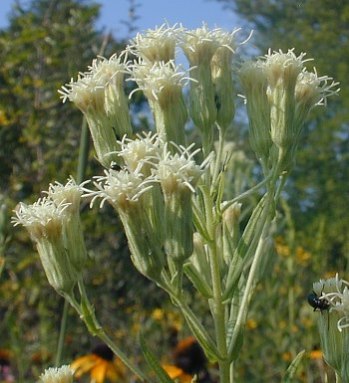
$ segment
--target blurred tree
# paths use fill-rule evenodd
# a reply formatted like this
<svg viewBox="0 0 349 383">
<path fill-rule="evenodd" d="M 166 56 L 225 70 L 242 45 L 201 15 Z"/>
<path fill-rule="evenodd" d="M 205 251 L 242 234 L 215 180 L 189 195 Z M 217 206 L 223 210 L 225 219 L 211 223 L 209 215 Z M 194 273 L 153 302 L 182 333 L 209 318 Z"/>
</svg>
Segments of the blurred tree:
<svg viewBox="0 0 349 383">
<path fill-rule="evenodd" d="M 346 210 L 349 203 L 349 189 L 348 185 L 349 169 L 349 130 L 349 88 L 343 85 L 339 97 L 331 99 L 325 113 L 321 111 L 313 110 L 310 123 L 305 129 L 297 158 L 297 165 L 291 175 L 288 190 L 288 197 L 294 216 L 297 233 L 306 241 L 313 252 L 324 260 L 319 266 L 322 273 L 329 267 L 339 270 L 349 270 L 348 256 L 349 252 L 349 215 Z M 315 65 L 320 76 L 327 74 L 342 84 L 346 84 L 349 73 L 349 2 L 345 0 L 302 0 L 298 1 L 288 0 L 218 0 L 225 8 L 242 16 L 246 22 L 246 26 L 256 30 L 253 41 L 261 54 L 265 54 L 269 48 L 273 50 L 295 48 L 296 53 L 307 52 L 307 57 L 314 58 L 314 65 L 311 61 L 307 64 L 310 70 Z"/>
<path fill-rule="evenodd" d="M 61 1 L 51 0 L 34 0 L 26 5 L 16 1 L 11 14 L 9 27 L 0 31 L 0 56 L 2 64 L 0 71 L 0 137 L 1 143 L 0 154 L 1 172 L 2 176 L 0 183 L 3 193 L 9 193 L 17 199 L 26 199 L 33 191 L 38 192 L 43 184 L 53 179 L 53 175 L 59 174 L 62 180 L 71 173 L 77 158 L 77 150 L 80 133 L 81 117 L 80 113 L 72 108 L 61 103 L 57 89 L 80 70 L 87 67 L 102 45 L 103 33 L 95 31 L 94 24 L 99 14 L 99 5 L 84 1 L 68 0 Z"/>
</svg>

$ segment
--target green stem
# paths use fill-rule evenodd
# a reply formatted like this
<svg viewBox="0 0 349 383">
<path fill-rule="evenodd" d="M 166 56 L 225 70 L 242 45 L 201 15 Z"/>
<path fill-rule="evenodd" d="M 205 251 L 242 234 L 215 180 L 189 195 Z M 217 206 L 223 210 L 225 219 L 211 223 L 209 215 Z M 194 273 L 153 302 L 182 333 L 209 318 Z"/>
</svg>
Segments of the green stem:
<svg viewBox="0 0 349 383">
<path fill-rule="evenodd" d="M 56 354 L 55 361 L 55 366 L 58 367 L 61 365 L 63 351 L 65 334 L 66 333 L 67 321 L 68 312 L 69 304 L 67 300 L 64 300 L 64 305 L 61 320 L 59 336 Z"/>
<path fill-rule="evenodd" d="M 224 146 L 225 139 L 225 135 L 220 126 L 216 123 L 219 133 L 218 149 L 216 152 L 216 156 L 214 168 L 212 178 L 212 190 L 214 190 L 217 186 L 217 181 L 219 173 L 221 169 L 222 163 L 222 158 Z"/>
<path fill-rule="evenodd" d="M 340 376 L 337 372 L 335 372 L 336 382 L 337 383 L 342 383 L 342 380 Z"/>
<path fill-rule="evenodd" d="M 167 275 L 162 273 L 162 281 L 157 282 L 160 287 L 169 294 L 174 303 L 178 306 L 187 322 L 188 325 L 197 339 L 202 348 L 216 360 L 223 359 L 219 352 L 213 340 L 209 334 L 205 329 L 198 319 L 195 314 L 188 306 L 184 300 L 182 296 L 178 296 L 175 291 L 170 282 Z"/>
<path fill-rule="evenodd" d="M 93 307 L 89 301 L 83 283 L 81 279 L 78 283 L 79 289 L 81 296 L 81 303 L 79 306 L 73 297 L 68 298 L 70 302 L 77 311 L 85 323 L 90 333 L 94 336 L 96 336 L 104 342 L 113 352 L 130 370 L 134 374 L 143 382 L 147 382 L 148 380 L 147 376 L 138 368 L 114 342 L 106 333 L 101 326 L 96 318 Z"/>
<path fill-rule="evenodd" d="M 102 329 L 98 331 L 97 335 L 113 352 L 130 370 L 134 374 L 143 382 L 147 382 L 149 381 L 147 377 L 138 367 L 134 365 L 126 355 L 121 351 L 107 334 Z"/>
<path fill-rule="evenodd" d="M 245 192 L 241 194 L 233 199 L 229 201 L 225 201 L 223 205 L 222 203 L 222 212 L 223 212 L 230 206 L 236 202 L 238 202 L 248 197 L 252 194 L 259 190 L 260 188 L 264 186 L 272 179 L 273 175 L 271 173 L 269 176 L 262 181 L 251 188 Z"/>
<path fill-rule="evenodd" d="M 214 241 L 209 245 L 210 251 L 210 260 L 211 274 L 213 293 L 213 308 L 212 313 L 214 321 L 216 338 L 217 348 L 223 360 L 218 360 L 220 376 L 220 383 L 230 383 L 230 364 L 227 357 L 227 346 L 226 341 L 227 337 L 225 315 L 225 309 L 222 300 L 222 294 L 221 277 L 220 273 L 216 242 Z"/>
<path fill-rule="evenodd" d="M 80 141 L 79 154 L 77 172 L 77 177 L 76 181 L 78 185 L 80 183 L 82 182 L 86 172 L 87 164 L 89 149 L 89 138 L 87 122 L 85 117 L 84 117 L 82 122 L 81 133 Z"/>
<path fill-rule="evenodd" d="M 238 338 L 239 337 L 246 319 L 249 304 L 252 296 L 253 290 L 254 285 L 259 264 L 264 251 L 265 240 L 269 230 L 269 225 L 271 218 L 270 208 L 273 201 L 273 196 L 271 193 L 269 200 L 266 204 L 264 214 L 265 218 L 261 219 L 264 223 L 261 235 L 260 236 L 256 250 L 251 266 L 248 276 L 246 284 L 236 320 L 232 336 L 230 342 L 228 350 L 228 355 L 233 355 L 234 351 L 234 347 Z"/>
</svg>

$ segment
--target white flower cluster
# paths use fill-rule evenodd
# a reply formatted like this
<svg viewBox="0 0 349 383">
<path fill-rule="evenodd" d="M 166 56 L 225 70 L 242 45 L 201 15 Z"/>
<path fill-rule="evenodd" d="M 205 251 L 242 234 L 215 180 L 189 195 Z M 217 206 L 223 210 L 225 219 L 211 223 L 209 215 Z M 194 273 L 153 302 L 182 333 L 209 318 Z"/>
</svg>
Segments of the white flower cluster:
<svg viewBox="0 0 349 383">
<path fill-rule="evenodd" d="M 40 377 L 40 382 L 43 383 L 73 383 L 73 370 L 68 365 L 64 365 L 58 368 L 56 368 L 52 367 L 45 370 L 45 371 Z"/>
<path fill-rule="evenodd" d="M 60 293 L 70 293 L 77 281 L 77 280 L 87 261 L 87 253 L 85 247 L 82 229 L 80 221 L 80 200 L 83 192 L 82 185 L 78 185 L 71 177 L 65 186 L 57 182 L 50 185 L 47 197 L 41 198 L 36 202 L 30 205 L 20 203 L 19 208 L 15 211 L 15 215 L 12 219 L 12 223 L 16 226 L 21 224 L 27 229 L 32 239 L 35 243 L 49 283 Z"/>
<path fill-rule="evenodd" d="M 334 278 L 330 278 L 325 280 L 321 279 L 321 280 L 313 284 L 313 288 L 314 292 L 318 295 L 320 300 L 325 300 L 330 305 L 329 309 L 330 315 L 335 312 L 339 318 L 337 322 L 337 327 L 340 332 L 344 329 L 349 327 L 349 282 L 339 278 L 337 273 Z"/>
<path fill-rule="evenodd" d="M 124 164 L 120 170 L 105 170 L 105 176 L 96 176 L 94 184 L 98 190 L 95 191 L 85 188 L 85 197 L 92 197 L 91 206 L 97 198 L 102 198 L 100 206 L 102 207 L 105 201 L 109 201 L 116 208 L 123 206 L 128 201 L 138 201 L 141 196 L 153 187 L 154 184 L 160 183 L 164 192 L 178 188 L 186 188 L 192 192 L 195 192 L 195 186 L 206 166 L 207 161 L 200 165 L 195 164 L 194 157 L 200 150 L 191 151 L 194 145 L 192 145 L 187 148 L 170 143 L 164 142 L 159 135 L 150 133 L 133 140 L 125 138 L 120 142 L 121 148 L 117 155 L 123 158 Z"/>
</svg>

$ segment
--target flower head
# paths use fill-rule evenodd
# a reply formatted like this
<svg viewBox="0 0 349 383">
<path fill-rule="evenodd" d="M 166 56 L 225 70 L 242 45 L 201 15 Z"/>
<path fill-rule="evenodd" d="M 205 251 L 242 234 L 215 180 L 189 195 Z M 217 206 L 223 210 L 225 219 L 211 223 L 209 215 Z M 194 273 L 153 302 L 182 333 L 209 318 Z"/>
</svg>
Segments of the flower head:
<svg viewBox="0 0 349 383">
<path fill-rule="evenodd" d="M 77 281 L 80 272 L 86 258 L 86 254 L 84 246 L 83 239 L 78 240 L 82 235 L 80 229 L 78 238 L 76 235 L 76 230 L 71 231 L 72 227 L 72 219 L 68 210 L 71 204 L 63 200 L 56 204 L 51 198 L 43 197 L 30 206 L 20 202 L 19 208 L 15 212 L 16 216 L 11 219 L 15 226 L 21 224 L 28 230 L 32 239 L 36 244 L 40 259 L 49 282 L 59 293 L 70 293 L 72 289 Z M 75 243 L 83 242 L 81 245 Z M 73 224 L 73 230 L 76 225 Z"/>
<path fill-rule="evenodd" d="M 219 43 L 219 47 L 216 51 L 212 58 L 211 65 L 212 79 L 215 89 L 215 98 L 217 110 L 217 122 L 222 129 L 228 128 L 232 121 L 234 114 L 234 101 L 235 95 L 232 76 L 232 60 L 236 45 L 235 36 L 239 29 L 236 29 L 231 32 L 229 32 L 218 29 L 216 32 L 216 38 Z"/>
<path fill-rule="evenodd" d="M 138 86 L 138 90 L 142 90 L 147 98 L 153 113 L 157 132 L 161 135 L 168 141 L 173 141 L 180 143 L 184 143 L 184 127 L 188 117 L 187 109 L 185 103 L 182 92 L 182 88 L 190 79 L 183 70 L 181 66 L 176 66 L 174 61 L 162 62 L 153 63 L 143 62 L 134 63 L 132 70 L 131 79 L 137 82 Z"/>
<path fill-rule="evenodd" d="M 65 185 L 62 184 L 56 181 L 55 183 L 49 185 L 49 189 L 47 193 L 49 198 L 57 205 L 64 203 L 69 203 L 69 207 L 68 210 L 73 211 L 78 213 L 80 205 L 80 200 L 83 193 L 83 185 L 90 181 L 86 181 L 79 185 L 71 176 Z"/>
<path fill-rule="evenodd" d="M 63 222 L 66 216 L 66 210 L 70 204 L 62 201 L 58 204 L 54 203 L 50 198 L 45 197 L 30 205 L 20 202 L 19 208 L 14 211 L 16 216 L 11 219 L 14 226 L 23 225 L 29 232 L 33 240 L 38 241 L 42 239 L 56 239 L 60 237 L 62 230 Z"/>
<path fill-rule="evenodd" d="M 88 259 L 80 218 L 80 203 L 84 185 L 90 181 L 86 181 L 79 185 L 75 181 L 72 176 L 65 185 L 58 182 L 51 184 L 47 193 L 49 198 L 56 204 L 65 203 L 69 203 L 69 205 L 65 211 L 66 215 L 66 218 L 63 224 L 63 237 L 66 247 L 69 251 L 70 260 L 74 266 L 78 271 L 82 271 L 84 268 Z"/>
<path fill-rule="evenodd" d="M 325 280 L 321 280 L 313 284 L 313 290 L 321 299 L 325 300 L 329 303 L 330 307 L 330 312 L 336 312 L 340 317 L 337 322 L 337 327 L 340 332 L 349 327 L 349 282 L 339 278 L 337 273 L 336 276 L 332 278 Z"/>
<path fill-rule="evenodd" d="M 164 24 L 159 27 L 154 29 L 149 29 L 143 33 L 138 33 L 135 38 L 131 40 L 130 44 L 127 48 L 131 53 L 139 57 L 143 60 L 152 63 L 163 61 L 164 63 L 175 59 L 175 49 L 178 36 L 183 30 L 182 26 L 176 24 L 169 28 L 168 24 Z"/>
<path fill-rule="evenodd" d="M 313 72 L 310 72 L 304 69 L 298 76 L 295 90 L 296 108 L 296 123 L 298 126 L 303 124 L 307 117 L 311 109 L 317 106 L 327 105 L 327 98 L 338 93 L 340 89 L 338 87 L 339 82 L 334 82 L 332 78 L 327 76 L 318 76 L 315 67 Z"/>
<path fill-rule="evenodd" d="M 130 139 L 125 136 L 120 143 L 121 148 L 118 154 L 124 161 L 129 172 L 142 173 L 146 177 L 151 175 L 151 170 L 154 166 L 154 163 L 158 162 L 158 159 L 163 147 L 164 143 L 160 136 L 149 132 L 148 134 L 144 134 L 144 137 L 139 135 L 136 139 Z"/>
<path fill-rule="evenodd" d="M 94 60 L 86 73 L 80 73 L 76 83 L 72 80 L 59 91 L 64 102 L 68 99 L 74 103 L 82 112 L 85 116 L 87 120 L 93 140 L 98 159 L 104 167 L 109 167 L 111 162 L 115 159 L 112 154 L 117 148 L 116 136 L 120 138 L 126 134 L 130 135 L 132 132 L 128 107 L 128 101 L 123 88 L 123 82 L 125 73 L 127 73 L 127 63 L 124 56 L 119 56 L 114 55 L 108 59 L 100 57 Z"/>
<path fill-rule="evenodd" d="M 44 373 L 40 376 L 40 381 L 43 383 L 73 383 L 73 371 L 68 365 L 64 365 L 58 368 L 53 367 L 46 369 Z"/>
<path fill-rule="evenodd" d="M 195 187 L 199 179 L 203 173 L 203 165 L 197 165 L 193 158 L 197 151 L 190 152 L 192 146 L 187 148 L 174 146 L 178 152 L 174 154 L 168 149 L 168 145 L 165 145 L 163 153 L 153 173 L 156 180 L 160 183 L 164 198 L 164 208 L 165 250 L 168 256 L 179 264 L 183 263 L 193 252 L 193 234 L 192 211 L 192 195 L 195 191 Z"/>
<path fill-rule="evenodd" d="M 220 46 L 220 43 L 217 38 L 217 30 L 211 30 L 205 24 L 201 27 L 194 30 L 188 30 L 183 33 L 180 44 L 191 66 L 191 78 L 195 80 L 190 83 L 190 92 L 189 96 L 190 108 L 190 115 L 195 125 L 199 128 L 201 133 L 204 153 L 207 154 L 211 151 L 213 143 L 213 126 L 216 120 L 217 114 L 217 106 L 215 100 L 216 95 L 214 84 L 212 80 L 211 65 L 212 57 Z"/>
<path fill-rule="evenodd" d="M 88 192 L 84 195 L 85 197 L 94 196 L 91 202 L 91 206 L 96 198 L 103 198 L 100 204 L 101 208 L 106 200 L 109 202 L 116 208 L 127 209 L 130 203 L 138 201 L 141 195 L 152 187 L 151 183 L 139 172 L 130 172 L 126 170 L 114 171 L 116 170 L 105 170 L 105 175 L 96 177 L 94 184 L 98 190 L 94 191 L 86 189 L 84 190 Z"/>
<path fill-rule="evenodd" d="M 294 49 L 289 49 L 286 54 L 281 50 L 272 52 L 270 49 L 268 52 L 262 59 L 265 63 L 267 77 L 269 86 L 272 88 L 278 84 L 281 81 L 285 83 L 285 87 L 289 86 L 294 86 L 298 76 L 303 69 L 304 63 L 312 59 L 304 59 L 307 53 L 302 53 L 298 56 L 294 53 Z"/>
<path fill-rule="evenodd" d="M 140 62 L 135 62 L 133 66 L 132 65 L 131 79 L 137 82 L 139 88 L 136 90 L 142 90 L 148 99 L 159 101 L 160 103 L 171 102 L 172 100 L 171 93 L 181 92 L 183 87 L 187 84 L 190 79 L 180 65 L 176 66 L 175 62 L 172 60 L 167 62 L 162 61 L 154 63 Z"/>
<path fill-rule="evenodd" d="M 318 326 L 321 340 L 321 344 L 326 362 L 333 368 L 343 381 L 348 381 L 349 377 L 349 356 L 347 351 L 349 347 L 349 282 L 339 278 L 337 274 L 334 278 L 330 278 L 326 280 L 321 280 L 313 284 L 313 291 L 319 301 L 326 301 L 326 305 L 321 304 L 321 307 L 326 307 L 325 311 L 321 309 L 318 318 Z"/>
<path fill-rule="evenodd" d="M 185 189 L 194 193 L 196 184 L 201 176 L 206 165 L 206 161 L 203 165 L 197 165 L 193 158 L 197 154 L 200 149 L 191 152 L 193 145 L 186 148 L 182 146 L 175 146 L 179 152 L 174 154 L 169 150 L 168 145 L 165 145 L 163 152 L 154 172 L 155 179 L 160 182 L 164 193 L 167 194 L 175 193 L 176 191 Z"/>
<path fill-rule="evenodd" d="M 191 66 L 199 65 L 202 63 L 209 63 L 211 60 L 213 55 L 217 49 L 220 45 L 220 42 L 217 36 L 220 37 L 218 33 L 219 29 L 209 29 L 205 24 L 203 26 L 194 30 L 185 30 L 181 37 L 180 45 L 189 61 Z"/>
<path fill-rule="evenodd" d="M 117 57 L 115 54 L 108 59 L 101 57 L 93 60 L 92 65 L 88 67 L 88 71 L 84 73 L 80 73 L 77 81 L 71 80 L 71 82 L 62 87 L 62 89 L 58 91 L 64 103 L 67 99 L 75 104 L 82 112 L 87 113 L 92 110 L 98 113 L 105 110 L 105 103 L 106 101 L 103 96 L 105 94 L 105 90 L 111 87 L 118 91 L 122 90 L 124 76 L 127 72 L 127 64 L 121 56 Z"/>
<path fill-rule="evenodd" d="M 337 93 L 336 87 L 337 83 L 333 82 L 329 84 L 330 78 L 326 76 L 318 77 L 314 69 L 314 73 L 308 72 L 303 64 L 311 59 L 305 59 L 305 52 L 297 56 L 291 48 L 286 54 L 280 50 L 275 52 L 270 52 L 256 62 L 244 64 L 240 71 L 240 77 L 245 90 L 250 126 L 251 145 L 266 169 L 277 161 L 281 171 L 287 171 L 292 166 L 295 152 L 303 125 L 311 109 L 317 105 L 325 104 L 327 97 Z"/>
<path fill-rule="evenodd" d="M 249 119 L 249 131 L 250 143 L 257 156 L 262 162 L 266 163 L 269 157 L 269 154 L 272 143 L 270 132 L 270 105 L 267 96 L 267 89 L 268 85 L 265 66 L 265 62 L 260 61 L 250 61 L 243 64 L 239 72 L 240 79 L 245 93 L 247 111 Z"/>
</svg>

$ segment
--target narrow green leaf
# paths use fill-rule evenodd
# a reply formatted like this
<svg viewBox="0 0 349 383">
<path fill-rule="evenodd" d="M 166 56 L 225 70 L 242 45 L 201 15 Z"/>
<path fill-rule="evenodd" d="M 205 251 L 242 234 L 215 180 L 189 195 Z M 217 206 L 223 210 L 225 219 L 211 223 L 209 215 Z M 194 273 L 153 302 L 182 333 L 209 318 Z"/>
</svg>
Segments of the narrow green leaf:
<svg viewBox="0 0 349 383">
<path fill-rule="evenodd" d="M 156 374 L 157 380 L 158 382 L 163 383 L 174 383 L 174 382 L 162 367 L 158 359 L 155 354 L 151 351 L 147 345 L 145 340 L 142 334 L 140 334 L 140 346 L 146 361 L 151 370 Z"/>
<path fill-rule="evenodd" d="M 209 234 L 208 234 L 206 226 L 206 219 L 203 213 L 204 209 L 203 207 L 202 198 L 197 198 L 197 199 L 193 201 L 192 207 L 193 211 L 193 219 L 194 225 L 197 230 L 202 236 L 204 238 L 207 240 L 210 240 Z"/>
<path fill-rule="evenodd" d="M 233 346 L 231 354 L 229 355 L 229 359 L 231 362 L 235 361 L 238 357 L 243 344 L 243 338 L 244 332 L 243 334 L 243 329 L 241 329 L 238 334 L 234 346 Z"/>
<path fill-rule="evenodd" d="M 234 252 L 228 273 L 225 290 L 223 296 L 224 300 L 231 298 L 231 294 L 238 281 L 246 261 L 249 257 L 249 255 L 253 254 L 256 247 L 264 225 L 261 219 L 263 215 L 265 204 L 266 194 L 259 202 L 252 214 L 239 241 L 237 248 Z"/>
<path fill-rule="evenodd" d="M 194 313 L 186 305 L 181 302 L 177 300 L 177 303 L 183 314 L 185 318 L 190 329 L 200 344 L 209 360 L 213 362 L 214 361 L 223 360 L 214 342 L 200 322 L 197 319 Z"/>
<path fill-rule="evenodd" d="M 294 376 L 297 369 L 300 363 L 301 362 L 305 352 L 305 350 L 303 350 L 296 356 L 287 369 L 284 377 L 282 381 L 282 383 L 290 383 L 294 382 Z"/>
<path fill-rule="evenodd" d="M 212 289 L 195 267 L 192 264 L 188 263 L 184 265 L 184 269 L 185 273 L 192 283 L 196 289 L 196 290 L 202 294 L 202 296 L 208 299 L 212 298 L 213 294 Z"/>
</svg>

